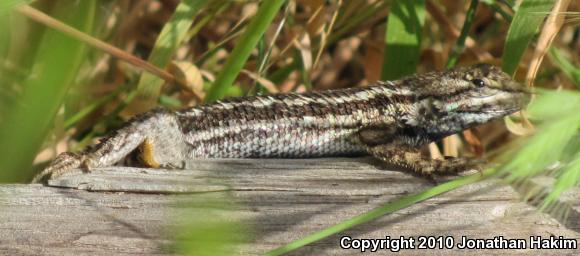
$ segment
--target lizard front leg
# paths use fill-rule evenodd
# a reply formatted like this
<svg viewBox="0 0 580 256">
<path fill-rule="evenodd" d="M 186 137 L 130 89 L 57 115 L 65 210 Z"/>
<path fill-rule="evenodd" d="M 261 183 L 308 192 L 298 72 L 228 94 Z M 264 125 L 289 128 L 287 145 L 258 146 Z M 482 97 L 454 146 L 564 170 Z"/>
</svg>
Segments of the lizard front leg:
<svg viewBox="0 0 580 256">
<path fill-rule="evenodd" d="M 446 159 L 432 159 L 422 156 L 419 150 L 403 143 L 394 142 L 394 143 L 385 144 L 368 147 L 367 152 L 374 157 L 382 161 L 409 169 L 419 174 L 430 177 L 435 174 L 454 174 L 473 169 L 479 169 L 480 162 L 479 161 L 467 158 L 460 158 L 446 157 Z"/>
<path fill-rule="evenodd" d="M 429 140 L 424 139 L 418 135 L 411 137 L 401 133 L 395 126 L 386 126 L 382 127 L 369 127 L 359 130 L 358 137 L 359 142 L 363 144 L 368 154 L 384 162 L 407 168 L 419 174 L 426 176 L 431 176 L 434 174 L 453 174 L 472 169 L 479 169 L 480 161 L 466 158 L 458 158 L 446 157 L 446 159 L 431 159 L 422 156 L 417 145 Z"/>
<path fill-rule="evenodd" d="M 34 183 L 45 181 L 52 177 L 59 176 L 76 168 L 81 168 L 86 171 L 90 171 L 93 168 L 111 166 L 117 163 L 126 157 L 140 146 L 140 157 L 146 165 L 153 167 L 166 166 L 175 166 L 178 162 L 183 160 L 185 153 L 185 145 L 180 144 L 183 140 L 183 135 L 174 114 L 168 111 L 159 109 L 136 117 L 125 126 L 104 139 L 99 143 L 84 150 L 78 153 L 72 153 L 66 152 L 61 154 L 46 168 L 40 173 L 35 176 L 32 181 Z"/>
</svg>

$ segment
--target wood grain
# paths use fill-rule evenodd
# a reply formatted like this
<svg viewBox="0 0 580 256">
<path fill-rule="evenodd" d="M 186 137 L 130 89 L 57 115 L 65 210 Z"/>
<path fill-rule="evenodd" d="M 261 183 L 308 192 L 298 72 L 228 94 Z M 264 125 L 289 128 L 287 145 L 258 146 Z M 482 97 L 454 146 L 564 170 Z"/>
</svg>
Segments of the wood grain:
<svg viewBox="0 0 580 256">
<path fill-rule="evenodd" d="M 216 218 L 227 223 L 243 223 L 246 228 L 231 234 L 231 240 L 240 241 L 231 250 L 243 255 L 260 254 L 411 193 L 418 192 L 432 186 L 427 180 L 399 171 L 385 170 L 374 165 L 371 159 L 332 159 L 284 160 L 280 159 L 200 160 L 189 163 L 186 170 L 162 170 L 116 167 L 99 169 L 87 174 L 77 171 L 50 181 L 50 187 L 39 185 L 0 185 L 0 254 L 13 255 L 69 255 L 88 254 L 95 255 L 174 254 L 170 246 L 177 230 L 191 220 L 203 222 Z M 446 236 L 478 238 L 492 238 L 499 235 L 509 238 L 528 238 L 533 235 L 546 237 L 553 235 L 579 239 L 580 226 L 580 191 L 576 190 L 566 194 L 561 200 L 569 208 L 568 221 L 564 223 L 547 214 L 540 213 L 531 205 L 519 201 L 520 195 L 514 189 L 494 179 L 464 187 L 386 216 L 298 250 L 295 255 L 359 254 L 356 250 L 342 250 L 339 246 L 340 236 L 347 235 L 357 238 L 377 238 L 407 236 Z M 432 255 L 454 252 L 446 250 L 415 251 L 406 249 L 401 255 Z M 537 250 L 482 251 L 486 254 L 538 254 Z M 579 252 L 568 250 L 547 250 L 540 253 L 550 255 L 565 255 Z"/>
</svg>

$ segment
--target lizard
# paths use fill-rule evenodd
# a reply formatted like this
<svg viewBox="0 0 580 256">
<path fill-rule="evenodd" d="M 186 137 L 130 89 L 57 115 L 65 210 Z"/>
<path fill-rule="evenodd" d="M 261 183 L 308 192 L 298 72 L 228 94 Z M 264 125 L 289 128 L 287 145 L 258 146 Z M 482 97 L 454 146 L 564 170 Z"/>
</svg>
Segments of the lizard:
<svg viewBox="0 0 580 256">
<path fill-rule="evenodd" d="M 425 176 L 451 174 L 479 167 L 480 161 L 468 158 L 432 159 L 421 155 L 420 148 L 424 145 L 470 128 L 519 111 L 527 104 L 528 94 L 523 86 L 497 67 L 489 64 L 478 64 L 445 71 L 437 71 L 408 76 L 394 81 L 380 81 L 370 86 L 301 93 L 286 93 L 258 96 L 237 97 L 178 111 L 158 109 L 136 116 L 119 129 L 78 153 L 65 152 L 60 154 L 50 165 L 34 177 L 33 182 L 42 182 L 70 171 L 75 168 L 80 168 L 87 172 L 94 168 L 116 165 L 135 151 L 146 167 L 177 168 L 184 167 L 184 160 L 199 158 L 300 158 L 369 155 L 383 162 L 405 168 Z"/>
</svg>

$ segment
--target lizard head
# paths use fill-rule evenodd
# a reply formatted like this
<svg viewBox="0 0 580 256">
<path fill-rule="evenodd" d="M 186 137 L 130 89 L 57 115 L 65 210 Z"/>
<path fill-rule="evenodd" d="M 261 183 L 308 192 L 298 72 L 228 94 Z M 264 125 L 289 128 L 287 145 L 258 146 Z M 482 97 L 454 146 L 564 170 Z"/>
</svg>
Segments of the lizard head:
<svg viewBox="0 0 580 256">
<path fill-rule="evenodd" d="M 415 78 L 417 82 L 407 89 L 416 92 L 415 116 L 410 118 L 407 123 L 432 131 L 440 137 L 459 132 L 463 130 L 518 111 L 528 103 L 528 94 L 525 88 L 497 67 L 485 64 L 479 64 L 468 67 L 463 67 L 448 71 L 428 73 Z M 406 82 L 407 78 L 402 80 L 403 85 L 408 85 L 413 83 Z"/>
</svg>

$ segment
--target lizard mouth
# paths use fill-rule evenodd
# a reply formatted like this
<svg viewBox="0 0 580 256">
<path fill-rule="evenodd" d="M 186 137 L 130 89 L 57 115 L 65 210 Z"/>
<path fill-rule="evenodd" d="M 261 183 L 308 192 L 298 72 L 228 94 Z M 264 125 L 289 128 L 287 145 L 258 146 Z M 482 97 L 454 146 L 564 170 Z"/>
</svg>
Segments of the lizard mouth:
<svg viewBox="0 0 580 256">
<path fill-rule="evenodd" d="M 483 112 L 490 114 L 494 114 L 505 115 L 514 113 L 521 110 L 522 109 L 518 107 L 515 107 L 511 108 L 501 109 L 491 110 L 487 110 Z"/>
<path fill-rule="evenodd" d="M 511 108 L 498 109 L 478 110 L 465 110 L 459 111 L 457 112 L 464 113 L 480 114 L 482 113 L 496 115 L 506 115 L 514 113 L 521 110 L 521 108 L 519 107 L 513 107 Z"/>
<path fill-rule="evenodd" d="M 522 93 L 502 92 L 497 94 L 473 97 L 469 100 L 467 100 L 462 110 L 465 112 L 475 112 L 491 114 L 509 114 L 518 111 L 526 106 L 529 100 L 526 94 Z"/>
</svg>

